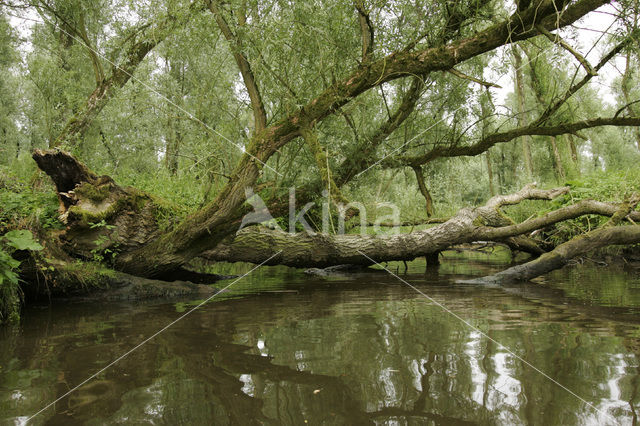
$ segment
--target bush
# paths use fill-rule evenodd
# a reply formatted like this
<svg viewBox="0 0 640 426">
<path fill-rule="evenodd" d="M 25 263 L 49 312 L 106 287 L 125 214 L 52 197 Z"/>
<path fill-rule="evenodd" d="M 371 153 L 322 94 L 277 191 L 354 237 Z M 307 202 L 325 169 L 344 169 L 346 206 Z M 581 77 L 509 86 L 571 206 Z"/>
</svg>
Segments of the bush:
<svg viewBox="0 0 640 426">
<path fill-rule="evenodd" d="M 40 189 L 35 189 L 27 183 L 27 178 L 18 176 L 5 169 L 0 168 L 0 232 L 5 232 L 11 229 L 28 228 L 39 228 L 48 229 L 61 227 L 58 218 L 58 201 L 55 192 L 47 185 Z"/>
<path fill-rule="evenodd" d="M 38 251 L 44 249 L 41 245 L 33 239 L 31 232 L 27 230 L 13 230 L 0 237 L 0 323 L 8 321 L 16 321 L 19 317 L 19 308 L 21 297 L 17 270 L 21 262 L 15 259 L 12 255 L 15 251 L 26 250 Z"/>
</svg>

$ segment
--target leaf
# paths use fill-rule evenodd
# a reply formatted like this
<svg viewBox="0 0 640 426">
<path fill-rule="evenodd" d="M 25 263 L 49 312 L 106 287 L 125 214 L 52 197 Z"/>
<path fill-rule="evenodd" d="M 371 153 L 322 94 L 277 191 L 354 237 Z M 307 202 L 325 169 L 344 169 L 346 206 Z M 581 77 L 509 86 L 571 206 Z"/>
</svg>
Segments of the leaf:
<svg viewBox="0 0 640 426">
<path fill-rule="evenodd" d="M 9 254 L 2 250 L 0 250 L 0 273 L 4 270 L 8 270 L 16 268 L 20 265 L 20 261 L 13 259 Z"/>
<path fill-rule="evenodd" d="M 30 231 L 26 230 L 14 230 L 5 234 L 4 237 L 6 244 L 18 250 L 34 250 L 36 251 L 44 249 L 38 242 L 34 240 L 33 236 Z"/>
</svg>

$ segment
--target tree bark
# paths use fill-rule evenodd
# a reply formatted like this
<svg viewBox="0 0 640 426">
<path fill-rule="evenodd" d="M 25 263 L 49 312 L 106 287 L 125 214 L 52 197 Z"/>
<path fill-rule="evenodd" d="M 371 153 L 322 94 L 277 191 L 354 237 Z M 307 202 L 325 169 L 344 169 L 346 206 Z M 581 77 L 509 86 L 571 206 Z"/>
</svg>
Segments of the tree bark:
<svg viewBox="0 0 640 426">
<path fill-rule="evenodd" d="M 640 224 L 607 228 L 600 228 L 583 235 L 574 238 L 560 245 L 550 252 L 542 255 L 538 258 L 524 264 L 515 266 L 491 276 L 464 281 L 470 283 L 483 283 L 502 284 L 520 281 L 526 281 L 565 266 L 570 260 L 594 250 L 612 245 L 627 245 L 640 243 Z"/>
<path fill-rule="evenodd" d="M 518 105 L 518 127 L 527 127 L 527 116 L 525 108 L 525 104 L 524 81 L 521 68 L 522 68 L 522 58 L 517 46 L 512 45 L 512 52 L 514 57 L 515 75 L 515 82 Z M 523 154 L 525 169 L 529 181 L 531 181 L 533 176 L 533 170 L 532 159 L 529 141 L 530 136 L 524 135 L 521 139 Z"/>
<path fill-rule="evenodd" d="M 526 199 L 537 199 L 550 200 L 569 191 L 567 187 L 550 190 L 537 190 L 531 184 L 517 193 L 493 198 L 484 206 L 473 209 L 463 209 L 446 222 L 425 230 L 404 234 L 386 236 L 334 235 L 301 233 L 291 234 L 265 228 L 245 229 L 226 239 L 214 249 L 204 253 L 203 258 L 213 261 L 242 262 L 258 263 L 280 252 L 269 264 L 280 264 L 297 267 L 324 267 L 341 264 L 370 265 L 365 255 L 378 262 L 408 260 L 445 250 L 453 245 L 478 241 L 496 241 L 531 252 L 541 252 L 539 248 L 530 246 L 530 241 L 514 238 L 562 221 L 590 214 L 612 216 L 620 209 L 618 205 L 588 200 L 556 210 L 542 217 L 531 219 L 520 224 L 504 225 L 508 222 L 499 210 L 500 206 L 516 204 Z M 632 220 L 640 220 L 640 212 L 634 212 L 628 214 Z"/>
<path fill-rule="evenodd" d="M 580 174 L 580 168 L 578 152 L 573 135 L 569 134 L 567 136 L 569 148 L 570 148 L 571 156 L 573 162 L 577 172 L 579 176 Z"/>
<path fill-rule="evenodd" d="M 554 160 L 554 169 L 556 176 L 556 181 L 559 183 L 565 180 L 566 176 L 562 163 L 562 159 L 557 145 L 556 137 L 552 136 L 550 139 L 550 142 L 552 149 Z"/>
<path fill-rule="evenodd" d="M 417 166 L 412 168 L 415 174 L 419 190 L 424 198 L 426 203 L 426 211 L 427 217 L 431 217 L 434 213 L 433 208 L 433 203 L 432 198 L 428 189 L 426 185 L 424 176 L 423 171 L 421 166 Z"/>
</svg>

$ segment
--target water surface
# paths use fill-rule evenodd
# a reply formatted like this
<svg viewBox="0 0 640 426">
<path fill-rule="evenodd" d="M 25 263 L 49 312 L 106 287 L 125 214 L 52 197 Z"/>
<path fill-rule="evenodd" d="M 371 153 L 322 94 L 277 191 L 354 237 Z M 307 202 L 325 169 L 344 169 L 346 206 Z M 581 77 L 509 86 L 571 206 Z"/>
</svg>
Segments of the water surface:
<svg viewBox="0 0 640 426">
<path fill-rule="evenodd" d="M 455 284 L 457 278 L 484 275 L 501 267 L 485 259 L 448 258 L 438 273 L 425 273 L 417 262 L 405 274 L 403 264 L 389 265 L 405 280 L 468 322 L 469 326 L 386 272 L 362 274 L 350 277 L 314 278 L 286 268 L 264 268 L 232 286 L 229 292 L 200 308 L 31 421 L 35 424 L 283 424 L 287 425 L 352 424 L 406 425 L 459 424 L 636 424 L 640 405 L 639 354 L 640 346 L 640 281 L 637 272 L 588 265 L 556 272 L 534 284 L 501 288 Z M 27 308 L 20 327 L 0 327 L 0 424 L 18 424 L 187 311 L 198 301 L 133 303 L 62 303 Z M 550 376 L 545 377 L 521 359 Z"/>
</svg>

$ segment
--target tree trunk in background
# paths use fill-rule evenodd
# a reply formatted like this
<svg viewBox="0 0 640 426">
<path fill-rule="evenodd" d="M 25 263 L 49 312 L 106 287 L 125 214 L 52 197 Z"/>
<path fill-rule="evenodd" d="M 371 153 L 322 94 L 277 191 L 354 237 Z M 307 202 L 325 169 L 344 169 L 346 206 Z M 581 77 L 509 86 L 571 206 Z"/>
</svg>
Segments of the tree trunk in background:
<svg viewBox="0 0 640 426">
<path fill-rule="evenodd" d="M 551 137 L 550 142 L 552 149 L 554 160 L 554 170 L 556 177 L 556 181 L 559 183 L 564 182 L 566 175 L 562 163 L 562 159 L 560 153 L 558 149 L 556 137 Z"/>
<path fill-rule="evenodd" d="M 578 152 L 573 135 L 569 134 L 568 133 L 567 138 L 567 139 L 569 147 L 571 153 L 571 157 L 575 167 L 578 175 L 581 175 L 580 168 Z"/>
<path fill-rule="evenodd" d="M 180 147 L 182 141 L 181 136 L 178 119 L 174 117 L 169 112 L 167 126 L 168 130 L 165 143 L 165 162 L 167 169 L 171 175 L 176 175 L 178 168 L 178 163 Z M 185 95 L 184 84 L 184 64 L 166 59 L 164 64 L 168 69 L 169 75 L 179 84 L 179 91 L 177 96 L 171 96 L 175 104 L 180 105 Z M 170 111 L 172 109 L 172 105 L 167 105 Z"/>
<path fill-rule="evenodd" d="M 433 205 L 433 201 L 429 191 L 426 185 L 422 167 L 417 166 L 412 168 L 415 174 L 419 190 L 424 198 L 426 203 L 426 213 L 429 218 L 434 214 Z"/>
<path fill-rule="evenodd" d="M 180 134 L 176 127 L 177 124 L 175 119 L 169 119 L 168 128 L 169 131 L 166 137 L 165 146 L 165 164 L 167 168 L 171 175 L 176 175 L 178 168 L 178 161 L 180 141 Z"/>
<path fill-rule="evenodd" d="M 487 168 L 489 184 L 490 194 L 492 196 L 496 195 L 496 194 L 493 181 L 493 173 L 491 161 L 490 151 L 488 149 L 485 156 Z"/>
<path fill-rule="evenodd" d="M 524 83 L 522 69 L 522 58 L 517 46 L 512 45 L 512 52 L 514 57 L 516 94 L 518 102 L 518 126 L 525 127 L 528 121 L 526 116 L 525 107 Z M 525 168 L 527 175 L 528 181 L 531 181 L 533 177 L 533 170 L 532 159 L 529 141 L 530 136 L 522 136 L 522 145 Z"/>
<path fill-rule="evenodd" d="M 622 79 L 621 86 L 625 102 L 625 103 L 629 104 L 633 101 L 630 95 L 630 86 L 632 78 L 631 55 L 630 50 L 626 54 L 625 70 Z M 632 131 L 636 140 L 637 147 L 640 151 L 640 128 L 634 127 Z M 637 104 L 627 106 L 627 108 L 635 117 L 639 110 L 636 108 Z"/>
</svg>

